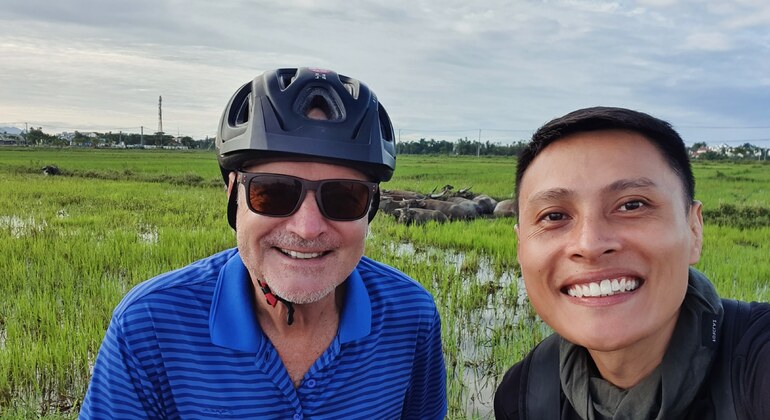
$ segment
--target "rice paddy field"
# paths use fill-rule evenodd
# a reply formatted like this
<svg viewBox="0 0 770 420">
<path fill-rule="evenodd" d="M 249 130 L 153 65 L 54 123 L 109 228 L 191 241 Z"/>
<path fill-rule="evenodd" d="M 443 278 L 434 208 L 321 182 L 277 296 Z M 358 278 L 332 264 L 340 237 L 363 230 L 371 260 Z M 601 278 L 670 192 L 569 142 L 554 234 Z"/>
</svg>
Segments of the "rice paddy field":
<svg viewBox="0 0 770 420">
<path fill-rule="evenodd" d="M 75 418 L 89 381 L 90 370 L 114 307 L 132 286 L 149 278 L 235 245 L 235 238 L 225 219 L 225 196 L 213 152 L 40 149 L 0 149 L 0 418 Z M 489 219 L 406 227 L 382 213 L 373 222 L 366 255 L 394 266 L 420 281 L 433 293 L 442 316 L 443 342 L 448 374 L 449 418 L 492 418 L 492 394 L 503 373 L 549 332 L 530 307 L 517 271 L 514 219 Z M 770 272 L 770 165 L 763 162 L 731 163 L 695 163 L 697 198 L 704 202 L 705 226 L 704 255 L 697 267 L 708 274 L 724 297 L 768 301 Z M 382 187 L 427 192 L 448 184 L 501 199 L 512 196 L 516 159 L 473 157 L 400 156 L 395 178 Z M 41 167 L 55 164 L 64 172 L 59 176 L 42 176 Z"/>
</svg>

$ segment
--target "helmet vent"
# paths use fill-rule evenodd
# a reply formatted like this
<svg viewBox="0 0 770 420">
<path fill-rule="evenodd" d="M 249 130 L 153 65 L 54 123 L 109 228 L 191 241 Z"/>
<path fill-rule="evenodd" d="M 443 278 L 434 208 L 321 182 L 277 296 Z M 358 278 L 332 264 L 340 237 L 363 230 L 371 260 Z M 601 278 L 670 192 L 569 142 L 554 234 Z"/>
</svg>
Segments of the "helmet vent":
<svg viewBox="0 0 770 420">
<path fill-rule="evenodd" d="M 249 119 L 249 98 L 247 97 L 241 104 L 236 114 L 235 119 L 235 125 L 241 125 L 246 123 Z"/>
<path fill-rule="evenodd" d="M 360 86 L 358 81 L 344 76 L 340 76 L 340 81 L 348 92 L 354 99 L 358 99 L 359 95 Z"/>
<path fill-rule="evenodd" d="M 308 115 L 314 110 L 319 110 L 325 114 L 326 120 L 331 121 L 340 121 L 344 120 L 344 109 L 341 105 L 341 101 L 339 97 L 336 93 L 320 87 L 310 87 L 299 96 L 295 105 L 295 111 L 299 114 L 309 119 L 320 119 Z"/>
<path fill-rule="evenodd" d="M 285 90 L 296 79 L 297 69 L 286 69 L 278 71 L 278 79 L 281 90 Z"/>
<path fill-rule="evenodd" d="M 242 125 L 248 122 L 250 117 L 250 96 L 252 89 L 251 83 L 247 83 L 237 91 L 232 100 L 227 119 L 229 126 L 233 127 Z"/>
<path fill-rule="evenodd" d="M 391 143 L 394 139 L 394 132 L 391 121 L 383 107 L 380 105 L 378 108 L 378 113 L 382 138 Z"/>
<path fill-rule="evenodd" d="M 357 86 L 354 85 L 350 83 L 345 83 L 343 84 L 346 89 L 354 99 L 358 99 L 358 91 Z"/>
</svg>

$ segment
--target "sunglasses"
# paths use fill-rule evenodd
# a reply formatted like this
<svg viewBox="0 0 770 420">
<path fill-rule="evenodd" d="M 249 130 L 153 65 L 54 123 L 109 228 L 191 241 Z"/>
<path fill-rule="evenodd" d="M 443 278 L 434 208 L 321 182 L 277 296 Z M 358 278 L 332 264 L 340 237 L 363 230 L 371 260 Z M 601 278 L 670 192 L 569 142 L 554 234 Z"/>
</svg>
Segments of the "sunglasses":
<svg viewBox="0 0 770 420">
<path fill-rule="evenodd" d="M 300 207 L 308 191 L 315 191 L 315 196 L 318 207 L 325 218 L 335 221 L 349 221 L 358 220 L 368 213 L 374 195 L 378 190 L 378 183 L 346 179 L 330 179 L 313 181 L 287 175 L 264 173 L 255 173 L 239 172 L 239 182 L 245 186 L 247 193 L 247 203 L 250 210 L 255 213 L 262 215 L 276 217 L 287 217 L 295 213 Z"/>
</svg>

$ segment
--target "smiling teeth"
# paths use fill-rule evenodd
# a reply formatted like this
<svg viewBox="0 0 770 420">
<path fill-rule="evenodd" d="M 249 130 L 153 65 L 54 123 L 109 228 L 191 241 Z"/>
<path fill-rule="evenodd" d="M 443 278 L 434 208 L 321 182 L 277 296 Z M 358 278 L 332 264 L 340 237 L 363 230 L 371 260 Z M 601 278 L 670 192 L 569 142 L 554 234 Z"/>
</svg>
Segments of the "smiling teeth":
<svg viewBox="0 0 770 420">
<path fill-rule="evenodd" d="M 615 294 L 633 291 L 639 287 L 639 281 L 635 279 L 628 279 L 624 277 L 617 279 L 605 279 L 599 282 L 595 282 L 571 286 L 567 291 L 570 296 L 577 297 L 593 297 L 610 296 Z"/>
<path fill-rule="evenodd" d="M 290 256 L 291 257 L 297 259 L 307 259 L 319 257 L 323 255 L 323 253 L 305 253 L 289 250 L 283 250 L 282 248 L 283 253 Z"/>
</svg>

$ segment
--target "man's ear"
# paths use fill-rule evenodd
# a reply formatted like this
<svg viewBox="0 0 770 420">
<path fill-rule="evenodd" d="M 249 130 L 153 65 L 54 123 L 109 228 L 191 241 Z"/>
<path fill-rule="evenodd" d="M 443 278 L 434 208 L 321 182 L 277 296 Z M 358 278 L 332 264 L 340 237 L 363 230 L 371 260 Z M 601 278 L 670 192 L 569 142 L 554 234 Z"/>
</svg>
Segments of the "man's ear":
<svg viewBox="0 0 770 420">
<path fill-rule="evenodd" d="M 519 245 L 521 236 L 520 234 L 520 230 L 517 222 L 514 226 L 514 231 L 516 235 L 516 246 L 517 262 L 519 259 L 519 251 L 520 247 Z"/>
<path fill-rule="evenodd" d="M 236 172 L 230 172 L 228 175 L 228 182 L 226 186 L 225 187 L 228 198 L 229 197 L 233 189 L 236 185 Z"/>
<path fill-rule="evenodd" d="M 690 231 L 692 238 L 690 252 L 690 259 L 689 263 L 692 265 L 698 262 L 700 258 L 702 249 L 703 233 L 702 202 L 695 200 L 690 207 L 688 214 L 688 220 Z"/>
</svg>

